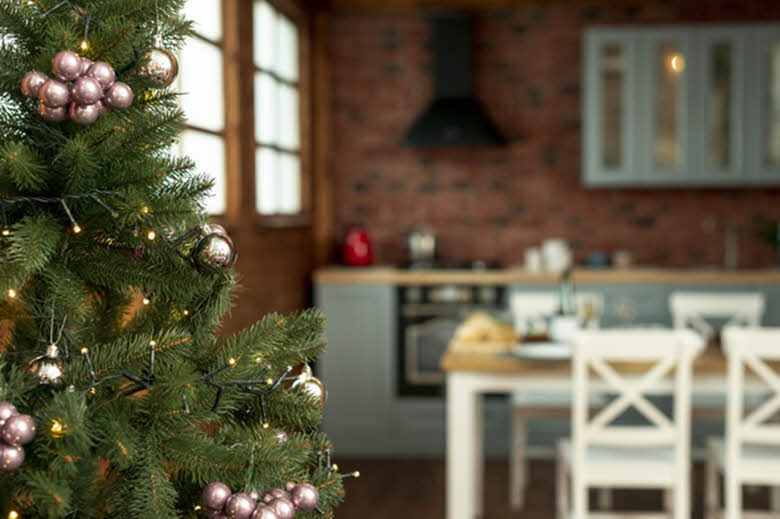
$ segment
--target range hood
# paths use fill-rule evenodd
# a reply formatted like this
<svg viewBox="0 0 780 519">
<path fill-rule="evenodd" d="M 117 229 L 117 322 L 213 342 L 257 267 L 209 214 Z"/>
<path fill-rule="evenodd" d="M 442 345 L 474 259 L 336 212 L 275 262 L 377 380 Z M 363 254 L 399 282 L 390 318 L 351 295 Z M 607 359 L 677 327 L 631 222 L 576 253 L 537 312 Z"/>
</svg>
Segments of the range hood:
<svg viewBox="0 0 780 519">
<path fill-rule="evenodd" d="M 500 145 L 506 142 L 474 94 L 473 59 L 473 20 L 470 15 L 459 13 L 436 14 L 429 19 L 433 34 L 432 40 L 434 85 L 434 99 L 409 129 L 401 143 L 408 147 L 466 147 Z"/>
</svg>

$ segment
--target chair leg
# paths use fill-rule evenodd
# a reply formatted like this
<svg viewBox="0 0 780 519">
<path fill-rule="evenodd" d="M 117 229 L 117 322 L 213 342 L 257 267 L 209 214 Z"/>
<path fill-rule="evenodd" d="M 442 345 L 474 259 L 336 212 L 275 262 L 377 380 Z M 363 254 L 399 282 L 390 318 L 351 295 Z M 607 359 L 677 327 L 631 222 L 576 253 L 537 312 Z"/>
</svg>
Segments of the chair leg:
<svg viewBox="0 0 780 519">
<path fill-rule="evenodd" d="M 569 497 L 569 482 L 567 470 L 561 450 L 559 448 L 556 463 L 556 505 L 557 519 L 566 519 L 570 508 Z"/>
<path fill-rule="evenodd" d="M 675 494 L 674 493 L 674 489 L 667 488 L 663 490 L 663 510 L 669 514 L 669 517 L 673 517 L 674 505 Z"/>
<path fill-rule="evenodd" d="M 509 485 L 510 505 L 513 511 L 517 511 L 522 509 L 524 505 L 525 490 L 527 483 L 527 460 L 525 455 L 526 441 L 526 420 L 522 409 L 518 408 L 513 408 L 512 413 L 510 437 L 510 472 Z"/>
<path fill-rule="evenodd" d="M 707 458 L 705 468 L 705 486 L 704 490 L 705 508 L 705 519 L 716 519 L 718 513 L 719 503 L 719 497 L 718 474 L 717 468 L 713 451 L 709 447 L 707 454 Z"/>
<path fill-rule="evenodd" d="M 600 510 L 611 510 L 613 507 L 612 493 L 612 489 L 608 488 L 599 488 L 597 491 L 597 505 Z"/>
<path fill-rule="evenodd" d="M 740 515 L 742 510 L 742 491 L 741 484 L 736 475 L 732 466 L 725 471 L 725 480 L 724 484 L 725 488 L 725 510 L 724 519 L 740 519 Z"/>
<path fill-rule="evenodd" d="M 770 503 L 770 510 L 773 512 L 780 513 L 780 487 L 770 487 L 769 491 Z"/>
</svg>

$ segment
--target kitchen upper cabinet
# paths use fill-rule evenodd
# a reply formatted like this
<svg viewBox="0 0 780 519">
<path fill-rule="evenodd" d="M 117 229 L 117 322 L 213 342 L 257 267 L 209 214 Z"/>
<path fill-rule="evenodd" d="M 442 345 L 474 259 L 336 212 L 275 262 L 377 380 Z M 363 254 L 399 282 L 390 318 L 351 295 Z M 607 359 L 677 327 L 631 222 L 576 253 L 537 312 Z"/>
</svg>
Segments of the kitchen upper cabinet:
<svg viewBox="0 0 780 519">
<path fill-rule="evenodd" d="M 583 179 L 586 186 L 678 186 L 759 185 L 780 184 L 780 26 L 735 26 L 624 28 L 601 28 L 588 30 L 585 35 L 583 77 L 584 85 Z"/>
</svg>

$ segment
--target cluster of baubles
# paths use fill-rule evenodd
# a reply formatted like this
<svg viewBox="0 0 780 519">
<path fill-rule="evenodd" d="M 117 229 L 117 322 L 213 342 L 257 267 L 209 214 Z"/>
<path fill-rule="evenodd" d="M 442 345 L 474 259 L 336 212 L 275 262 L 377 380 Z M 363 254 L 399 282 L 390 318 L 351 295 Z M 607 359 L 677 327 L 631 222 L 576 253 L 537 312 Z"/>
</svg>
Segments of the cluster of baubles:
<svg viewBox="0 0 780 519">
<path fill-rule="evenodd" d="M 197 265 L 214 269 L 224 269 L 233 266 L 237 258 L 237 250 L 232 240 L 225 229 L 221 226 L 217 224 L 207 224 L 201 226 L 197 241 L 192 251 L 192 257 Z"/>
<path fill-rule="evenodd" d="M 0 471 L 10 472 L 19 468 L 25 460 L 25 452 L 23 446 L 29 444 L 36 436 L 36 423 L 32 417 L 20 414 L 14 405 L 8 402 L 0 402 Z"/>
<path fill-rule="evenodd" d="M 316 399 L 321 404 L 319 405 L 324 406 L 327 399 L 327 391 L 323 383 L 318 378 L 314 377 L 311 368 L 307 365 L 293 383 L 292 388 L 300 388 L 304 393 L 309 395 Z"/>
<path fill-rule="evenodd" d="M 285 489 L 275 488 L 269 491 L 261 498 L 257 492 L 240 492 L 233 494 L 228 486 L 221 482 L 213 482 L 206 486 L 202 495 L 202 502 L 206 512 L 206 517 L 212 519 L 294 519 L 296 510 L 311 511 L 315 509 L 319 501 L 319 493 L 316 487 L 308 483 L 297 483 L 290 481 L 285 485 Z"/>
<path fill-rule="evenodd" d="M 52 68 L 55 78 L 50 78 L 40 71 L 31 71 L 24 76 L 21 86 L 24 94 L 29 98 L 39 100 L 39 113 L 44 120 L 55 123 L 61 123 L 69 120 L 80 125 L 88 125 L 94 123 L 98 118 L 114 109 L 125 110 L 131 106 L 134 95 L 132 89 L 126 84 L 116 80 L 116 75 L 112 66 L 105 62 L 99 61 L 94 62 L 71 51 L 64 50 L 56 54 L 52 61 Z"/>
</svg>

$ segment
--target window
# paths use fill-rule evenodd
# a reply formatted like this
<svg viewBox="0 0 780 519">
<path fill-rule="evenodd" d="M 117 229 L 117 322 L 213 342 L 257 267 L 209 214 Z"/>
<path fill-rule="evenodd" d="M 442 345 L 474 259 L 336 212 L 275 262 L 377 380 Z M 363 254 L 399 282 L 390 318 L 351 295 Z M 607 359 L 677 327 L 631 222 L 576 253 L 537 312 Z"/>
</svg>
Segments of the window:
<svg viewBox="0 0 780 519">
<path fill-rule="evenodd" d="M 222 0 L 188 0 L 182 14 L 193 21 L 195 34 L 187 40 L 179 55 L 178 91 L 182 93 L 181 104 L 187 118 L 187 129 L 180 135 L 179 152 L 192 158 L 197 166 L 197 171 L 213 176 L 214 184 L 211 197 L 206 200 L 207 213 L 218 215 L 226 212 L 227 197 L 226 188 L 226 168 L 223 54 L 222 37 Z"/>
<path fill-rule="evenodd" d="M 254 116 L 255 138 L 255 208 L 260 215 L 297 215 L 303 211 L 302 169 L 300 72 L 299 53 L 299 28 L 291 19 L 265 0 L 258 0 L 253 5 Z"/>
</svg>

